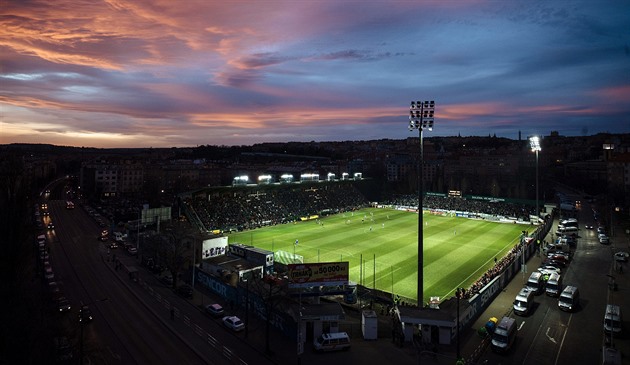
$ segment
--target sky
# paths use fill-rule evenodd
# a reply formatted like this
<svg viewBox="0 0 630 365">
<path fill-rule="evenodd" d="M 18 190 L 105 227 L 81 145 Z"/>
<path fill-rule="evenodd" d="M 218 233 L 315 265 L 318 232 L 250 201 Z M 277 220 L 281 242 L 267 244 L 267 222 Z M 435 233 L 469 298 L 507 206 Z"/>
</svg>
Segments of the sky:
<svg viewBox="0 0 630 365">
<path fill-rule="evenodd" d="M 353 141 L 418 137 L 418 131 L 409 131 L 409 107 L 412 100 L 435 100 L 435 122 L 433 130 L 423 132 L 423 136 L 496 136 L 514 139 L 556 131 L 567 136 L 630 132 L 630 0 L 442 0 L 438 1 L 270 0 L 1 0 L 0 19 L 0 143 L 35 143 L 106 148 L 123 147 L 192 147 L 202 145 L 248 145 L 267 142 Z"/>
</svg>

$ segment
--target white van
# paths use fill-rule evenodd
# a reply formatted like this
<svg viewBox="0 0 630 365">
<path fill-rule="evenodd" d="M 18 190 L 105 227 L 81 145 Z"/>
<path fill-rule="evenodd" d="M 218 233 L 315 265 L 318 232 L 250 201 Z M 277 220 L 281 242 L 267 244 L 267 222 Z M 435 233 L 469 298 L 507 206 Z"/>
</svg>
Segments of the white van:
<svg viewBox="0 0 630 365">
<path fill-rule="evenodd" d="M 510 349 L 516 338 L 517 330 L 516 322 L 514 318 L 507 317 L 503 317 L 497 326 L 492 336 L 491 344 L 493 352 L 504 352 Z"/>
<path fill-rule="evenodd" d="M 621 365 L 622 363 L 621 357 L 621 353 L 618 349 L 604 346 L 602 350 L 603 359 L 602 362 L 603 365 Z"/>
<path fill-rule="evenodd" d="M 556 297 L 558 297 L 562 291 L 563 290 L 562 285 L 562 277 L 560 274 L 556 273 L 552 273 L 547 281 L 546 285 L 545 286 L 545 291 L 547 296 Z"/>
<path fill-rule="evenodd" d="M 578 227 L 573 226 L 569 226 L 565 227 L 559 226 L 557 232 L 555 233 L 559 236 L 566 235 L 577 235 L 578 231 L 579 231 Z"/>
<path fill-rule="evenodd" d="M 536 271 L 532 272 L 526 284 L 526 287 L 536 295 L 542 294 L 544 287 L 545 282 L 544 281 L 544 277 L 541 272 Z"/>
<path fill-rule="evenodd" d="M 348 350 L 350 347 L 350 338 L 346 332 L 339 332 L 337 333 L 325 333 L 321 335 L 314 340 L 313 346 L 315 351 L 325 351 Z"/>
<path fill-rule="evenodd" d="M 558 227 L 560 228 L 575 227 L 577 228 L 578 226 L 578 220 L 574 218 L 570 218 L 560 222 Z"/>
<path fill-rule="evenodd" d="M 534 303 L 534 292 L 527 288 L 523 288 L 517 295 L 513 304 L 514 313 L 518 315 L 524 316 L 528 314 L 533 307 Z"/>
<path fill-rule="evenodd" d="M 573 286 L 567 286 L 561 293 L 559 298 L 558 305 L 561 310 L 568 311 L 574 311 L 579 305 L 580 300 L 579 295 L 579 291 L 577 287 Z"/>
<path fill-rule="evenodd" d="M 622 322 L 621 308 L 617 305 L 607 304 L 604 319 L 604 331 L 613 335 L 617 335 L 621 334 L 622 330 L 621 326 Z"/>
</svg>

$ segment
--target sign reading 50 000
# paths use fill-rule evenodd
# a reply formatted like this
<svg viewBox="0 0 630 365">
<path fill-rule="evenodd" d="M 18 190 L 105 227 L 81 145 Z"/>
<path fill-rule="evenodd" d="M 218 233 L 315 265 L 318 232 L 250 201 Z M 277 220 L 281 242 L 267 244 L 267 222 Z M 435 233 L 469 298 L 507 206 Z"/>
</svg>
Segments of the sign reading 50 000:
<svg viewBox="0 0 630 365">
<path fill-rule="evenodd" d="M 343 285 L 348 282 L 349 268 L 349 262 L 330 262 L 328 263 L 316 263 L 294 264 L 288 265 L 289 273 L 290 287 L 303 287 L 323 285 Z"/>
</svg>

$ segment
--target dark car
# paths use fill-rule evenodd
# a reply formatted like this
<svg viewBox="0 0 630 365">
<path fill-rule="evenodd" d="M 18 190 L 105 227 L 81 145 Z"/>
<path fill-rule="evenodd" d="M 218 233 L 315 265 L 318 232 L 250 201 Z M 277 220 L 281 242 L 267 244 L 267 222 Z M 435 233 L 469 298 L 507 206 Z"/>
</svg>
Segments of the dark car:
<svg viewBox="0 0 630 365">
<path fill-rule="evenodd" d="M 168 286 L 172 286 L 173 283 L 173 279 L 172 275 L 168 274 L 161 277 L 160 280 Z"/>
<path fill-rule="evenodd" d="M 57 307 L 59 312 L 63 312 L 71 310 L 71 306 L 69 300 L 65 297 L 61 297 L 57 299 Z"/>
<path fill-rule="evenodd" d="M 71 361 L 73 358 L 73 349 L 71 344 L 67 337 L 55 337 L 54 340 L 55 345 L 56 359 L 57 363 L 65 363 Z"/>
<path fill-rule="evenodd" d="M 193 288 L 188 285 L 182 285 L 177 288 L 177 293 L 183 297 L 188 298 L 192 298 L 193 294 Z"/>
<path fill-rule="evenodd" d="M 548 259 L 560 261 L 564 261 L 562 262 L 567 263 L 569 262 L 569 257 L 567 254 L 561 253 L 554 253 L 548 255 Z"/>
<path fill-rule="evenodd" d="M 82 323 L 91 322 L 93 318 L 90 311 L 89 306 L 85 305 L 83 305 L 80 310 L 79 313 L 79 322 L 84 322 Z"/>
<path fill-rule="evenodd" d="M 562 269 L 560 268 L 564 268 L 566 266 L 566 262 L 564 261 L 552 259 L 547 259 L 543 261 L 543 265 L 553 266 Z"/>
<path fill-rule="evenodd" d="M 224 312 L 224 310 L 222 306 L 218 304 L 210 304 L 205 307 L 206 311 L 206 313 L 214 317 L 218 317 L 223 316 Z"/>
</svg>

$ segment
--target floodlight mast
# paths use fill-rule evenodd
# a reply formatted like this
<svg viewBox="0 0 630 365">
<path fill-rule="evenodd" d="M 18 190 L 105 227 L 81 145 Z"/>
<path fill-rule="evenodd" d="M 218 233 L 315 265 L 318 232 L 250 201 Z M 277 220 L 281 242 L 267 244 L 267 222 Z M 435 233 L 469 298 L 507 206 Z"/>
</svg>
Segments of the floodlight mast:
<svg viewBox="0 0 630 365">
<path fill-rule="evenodd" d="M 424 190 L 423 165 L 424 165 L 423 152 L 423 132 L 425 129 L 432 131 L 434 120 L 435 101 L 411 101 L 409 121 L 409 131 L 418 130 L 419 134 L 420 150 L 420 158 L 418 168 L 418 241 L 417 300 L 418 307 L 422 308 L 424 303 L 423 298 L 423 214 L 422 210 Z"/>
<path fill-rule="evenodd" d="M 539 152 L 541 151 L 540 138 L 537 136 L 533 136 L 529 138 L 530 145 L 532 152 L 535 152 L 536 158 L 536 219 L 538 219 L 540 213 L 539 208 Z"/>
</svg>

